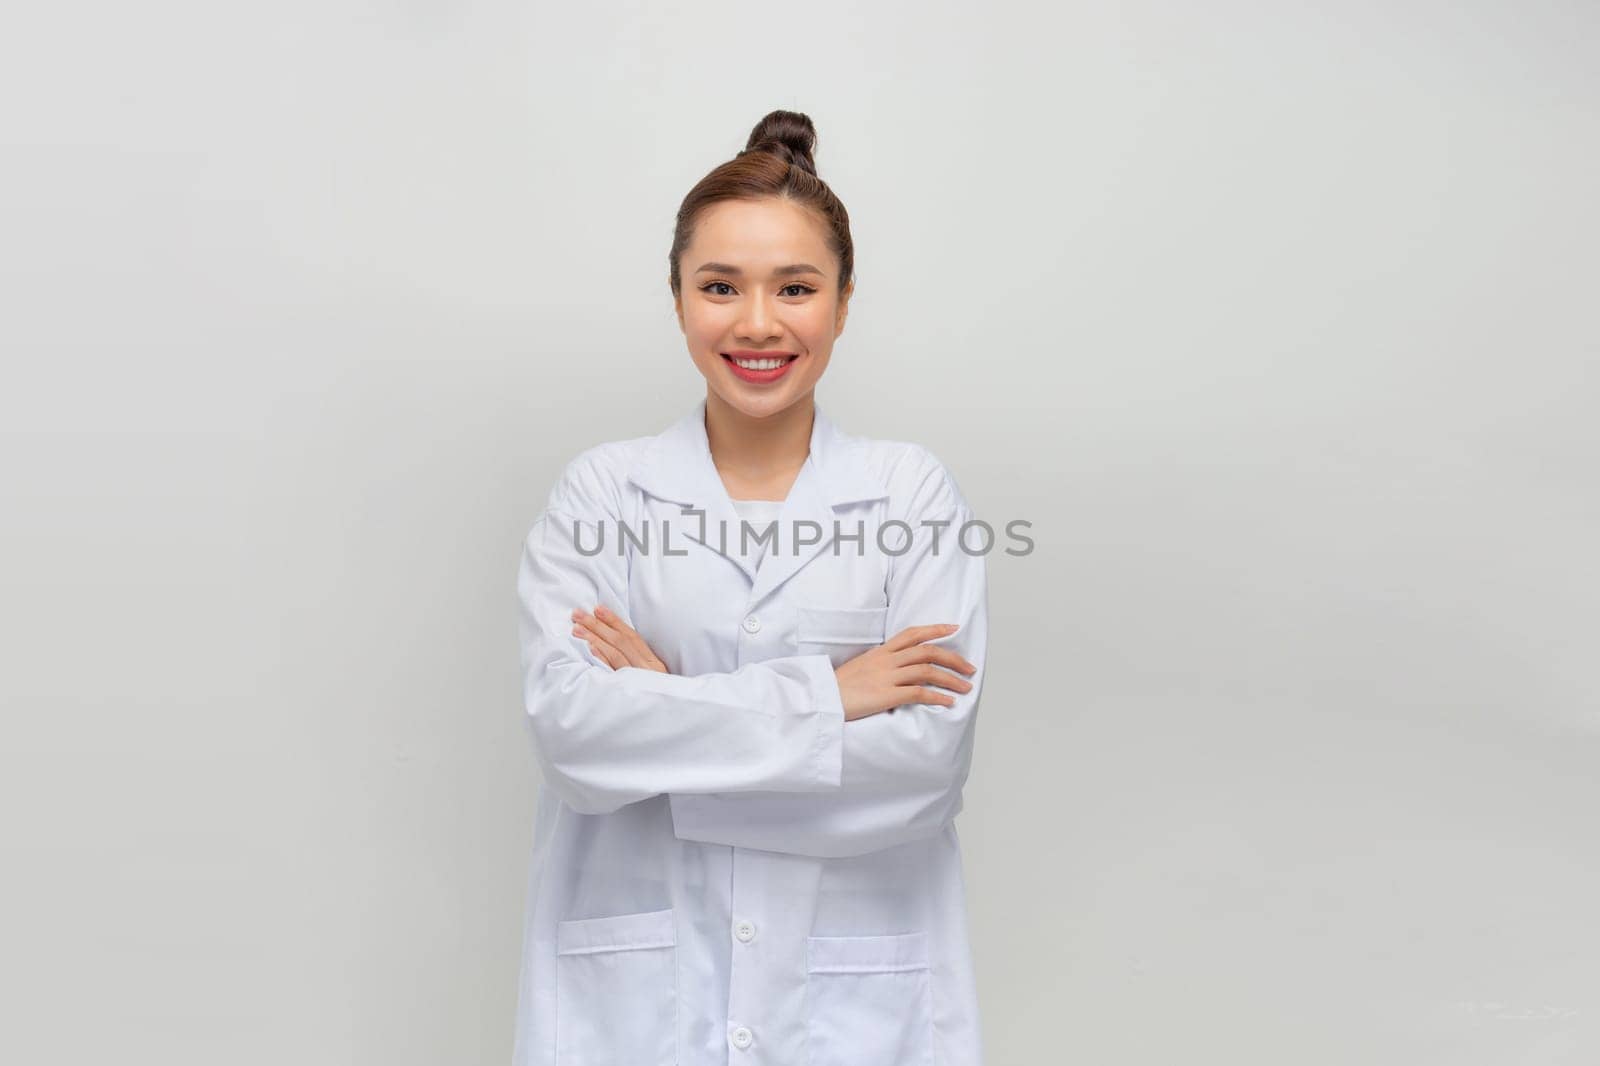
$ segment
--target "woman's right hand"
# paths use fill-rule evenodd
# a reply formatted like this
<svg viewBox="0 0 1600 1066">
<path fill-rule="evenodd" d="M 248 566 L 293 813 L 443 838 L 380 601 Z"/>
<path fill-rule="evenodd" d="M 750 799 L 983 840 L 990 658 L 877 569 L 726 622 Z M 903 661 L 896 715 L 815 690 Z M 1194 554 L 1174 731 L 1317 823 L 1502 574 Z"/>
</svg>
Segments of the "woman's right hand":
<svg viewBox="0 0 1600 1066">
<path fill-rule="evenodd" d="M 939 688 L 965 693 L 973 687 L 970 682 L 951 671 L 972 674 L 977 668 L 951 649 L 924 642 L 956 632 L 957 625 L 942 624 L 907 627 L 882 644 L 849 660 L 835 670 L 846 720 L 854 720 L 911 703 L 953 705 L 955 697 Z"/>
</svg>

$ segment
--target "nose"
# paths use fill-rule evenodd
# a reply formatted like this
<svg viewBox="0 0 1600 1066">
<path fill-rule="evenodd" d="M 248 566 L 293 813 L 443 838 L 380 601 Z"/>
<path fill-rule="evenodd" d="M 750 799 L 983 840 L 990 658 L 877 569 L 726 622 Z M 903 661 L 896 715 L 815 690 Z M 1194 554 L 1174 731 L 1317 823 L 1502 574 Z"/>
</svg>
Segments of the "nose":
<svg viewBox="0 0 1600 1066">
<path fill-rule="evenodd" d="M 736 329 L 740 339 L 758 343 L 781 337 L 781 328 L 773 309 L 764 295 L 758 292 L 746 301 Z"/>
</svg>

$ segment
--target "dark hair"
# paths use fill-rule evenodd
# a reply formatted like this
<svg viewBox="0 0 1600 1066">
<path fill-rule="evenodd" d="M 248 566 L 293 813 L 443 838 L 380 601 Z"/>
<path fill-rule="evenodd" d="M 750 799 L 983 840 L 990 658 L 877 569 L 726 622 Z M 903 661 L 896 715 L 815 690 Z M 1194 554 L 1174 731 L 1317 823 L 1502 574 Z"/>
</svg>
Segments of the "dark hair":
<svg viewBox="0 0 1600 1066">
<path fill-rule="evenodd" d="M 853 247 L 847 210 L 824 181 L 817 176 L 813 157 L 817 140 L 815 126 L 807 114 L 775 109 L 757 122 L 742 151 L 707 174 L 687 193 L 678 211 L 670 254 L 670 286 L 675 298 L 681 293 L 680 260 L 690 241 L 697 218 L 709 205 L 726 200 L 756 200 L 773 197 L 787 199 L 814 213 L 824 225 L 829 247 L 840 264 L 838 287 L 841 294 L 853 276 Z"/>
</svg>

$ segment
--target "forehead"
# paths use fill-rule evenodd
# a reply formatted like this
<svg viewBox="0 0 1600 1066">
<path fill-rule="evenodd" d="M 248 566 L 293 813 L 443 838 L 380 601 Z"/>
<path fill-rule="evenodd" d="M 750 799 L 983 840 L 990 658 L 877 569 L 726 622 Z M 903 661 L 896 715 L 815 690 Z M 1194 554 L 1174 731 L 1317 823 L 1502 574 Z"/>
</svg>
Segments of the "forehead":
<svg viewBox="0 0 1600 1066">
<path fill-rule="evenodd" d="M 713 204 L 700 215 L 684 259 L 685 270 L 693 270 L 701 260 L 715 260 L 751 268 L 785 265 L 796 262 L 811 262 L 826 270 L 833 260 L 827 244 L 822 221 L 810 212 L 788 200 L 768 198 L 756 201 L 723 201 Z"/>
</svg>

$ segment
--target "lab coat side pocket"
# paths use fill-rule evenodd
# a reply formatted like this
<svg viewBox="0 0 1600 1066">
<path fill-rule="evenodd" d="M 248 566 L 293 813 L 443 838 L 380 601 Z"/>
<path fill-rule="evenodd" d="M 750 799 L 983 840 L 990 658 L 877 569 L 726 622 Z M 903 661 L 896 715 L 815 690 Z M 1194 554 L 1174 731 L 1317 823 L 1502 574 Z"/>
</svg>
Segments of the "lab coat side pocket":
<svg viewBox="0 0 1600 1066">
<path fill-rule="evenodd" d="M 556 1066 L 593 1066 L 598 1063 L 637 1064 L 641 1066 L 673 1066 L 677 1061 L 677 1010 L 676 929 L 673 908 L 664 910 L 558 922 L 557 932 L 555 1014 Z"/>
<path fill-rule="evenodd" d="M 796 631 L 797 654 L 820 654 L 828 656 L 835 669 L 854 657 L 885 642 L 888 606 L 861 608 L 810 606 L 802 605 L 797 608 Z"/>
<path fill-rule="evenodd" d="M 927 932 L 919 931 L 893 935 L 807 938 L 807 1033 L 810 1066 L 859 1066 L 863 1063 L 893 1063 L 897 1066 L 933 1066 L 932 994 Z"/>
</svg>

